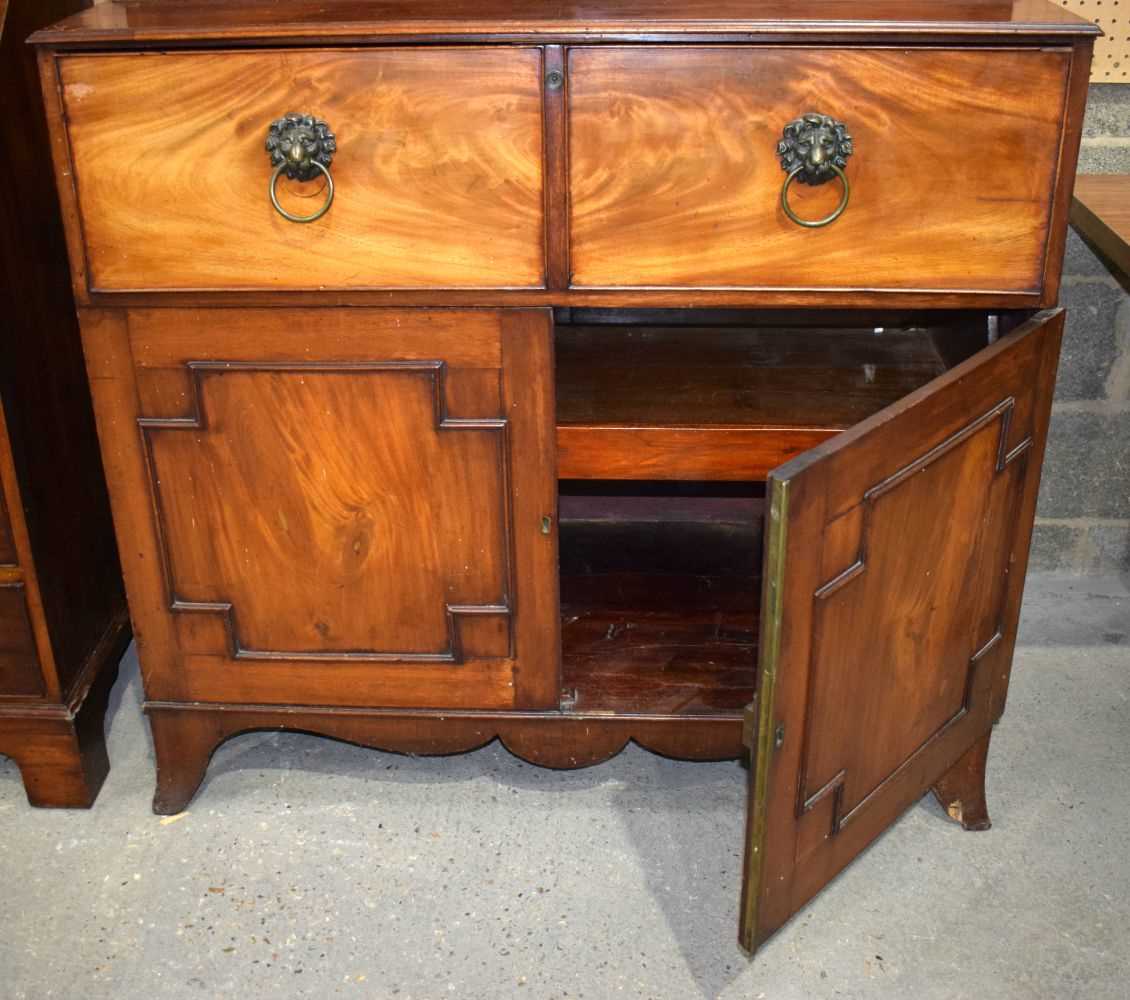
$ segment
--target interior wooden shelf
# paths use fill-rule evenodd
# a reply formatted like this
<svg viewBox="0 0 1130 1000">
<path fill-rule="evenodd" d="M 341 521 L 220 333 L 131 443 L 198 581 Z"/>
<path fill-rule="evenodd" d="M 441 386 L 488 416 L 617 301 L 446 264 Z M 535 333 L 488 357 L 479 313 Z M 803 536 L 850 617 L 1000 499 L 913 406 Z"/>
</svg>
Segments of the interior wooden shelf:
<svg viewBox="0 0 1130 1000">
<path fill-rule="evenodd" d="M 562 680 L 566 704 L 572 711 L 663 715 L 740 713 L 753 697 L 756 673 L 761 554 L 762 500 L 742 498 L 663 499 L 641 498 L 562 497 L 560 528 L 562 644 Z"/>
<path fill-rule="evenodd" d="M 773 468 L 893 403 L 944 371 L 946 366 L 930 331 L 918 329 L 723 328 L 595 325 L 559 325 L 556 332 L 558 476 L 576 479 L 763 480 Z"/>
</svg>

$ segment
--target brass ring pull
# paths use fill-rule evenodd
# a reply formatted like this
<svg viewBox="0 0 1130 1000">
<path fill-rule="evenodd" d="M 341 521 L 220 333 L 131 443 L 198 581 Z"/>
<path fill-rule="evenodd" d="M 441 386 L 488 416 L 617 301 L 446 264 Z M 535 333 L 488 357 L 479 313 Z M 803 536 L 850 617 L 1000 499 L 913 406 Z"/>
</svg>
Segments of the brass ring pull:
<svg viewBox="0 0 1130 1000">
<path fill-rule="evenodd" d="M 844 213 L 850 197 L 850 185 L 844 169 L 853 151 L 853 140 L 844 123 L 822 113 L 808 112 L 786 125 L 777 146 L 777 153 L 786 176 L 780 195 L 781 209 L 793 223 L 806 228 L 819 228 L 829 225 Z M 790 188 L 795 180 L 815 186 L 828 182 L 837 177 L 842 185 L 842 196 L 835 210 L 823 218 L 814 220 L 801 219 L 791 208 L 788 198 Z"/>
<path fill-rule="evenodd" d="M 831 169 L 840 180 L 842 187 L 842 194 L 839 202 L 835 209 L 825 217 L 814 220 L 804 219 L 795 214 L 788 201 L 789 190 L 793 182 L 806 168 L 802 165 L 794 168 L 787 176 L 781 191 L 780 201 L 782 209 L 788 218 L 799 226 L 810 228 L 820 228 L 830 224 L 840 217 L 848 205 L 850 194 L 850 184 L 843 170 L 833 163 L 829 165 Z"/>
<path fill-rule="evenodd" d="M 334 197 L 334 184 L 329 168 L 336 150 L 336 138 L 326 122 L 312 115 L 300 113 L 288 113 L 271 124 L 268 130 L 265 147 L 274 168 L 268 186 L 271 203 L 281 216 L 289 221 L 297 223 L 311 223 L 321 218 L 331 207 Z M 324 201 L 318 210 L 308 215 L 296 215 L 283 208 L 279 201 L 277 191 L 278 179 L 284 174 L 292 180 L 309 181 L 321 174 L 326 181 Z"/>
<path fill-rule="evenodd" d="M 298 223 L 311 223 L 322 217 L 330 208 L 334 198 L 334 184 L 329 169 L 314 159 L 313 164 L 322 173 L 326 182 L 324 202 L 314 213 L 303 216 L 296 215 L 283 208 L 278 199 L 277 192 L 277 181 L 288 164 L 283 163 L 275 167 L 270 179 L 269 188 L 270 199 L 275 209 L 287 220 Z"/>
</svg>

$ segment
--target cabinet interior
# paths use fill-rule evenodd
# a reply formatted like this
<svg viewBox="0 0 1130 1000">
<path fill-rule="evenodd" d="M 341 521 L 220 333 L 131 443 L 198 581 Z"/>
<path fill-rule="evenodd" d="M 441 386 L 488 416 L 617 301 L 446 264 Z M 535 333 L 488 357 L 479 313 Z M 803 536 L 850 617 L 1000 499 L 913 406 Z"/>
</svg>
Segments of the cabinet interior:
<svg viewBox="0 0 1130 1000">
<path fill-rule="evenodd" d="M 767 477 L 775 467 L 893 404 L 984 347 L 1021 317 L 966 313 L 812 315 L 757 312 L 571 309 L 554 314 L 559 482 L 558 523 L 562 627 L 561 708 L 570 712 L 660 715 L 739 714 L 755 691 Z"/>
</svg>

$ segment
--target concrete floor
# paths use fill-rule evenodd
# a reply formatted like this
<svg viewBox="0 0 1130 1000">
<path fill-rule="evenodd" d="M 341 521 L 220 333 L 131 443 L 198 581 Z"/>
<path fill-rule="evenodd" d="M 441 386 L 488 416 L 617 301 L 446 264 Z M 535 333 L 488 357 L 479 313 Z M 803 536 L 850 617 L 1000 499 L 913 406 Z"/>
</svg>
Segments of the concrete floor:
<svg viewBox="0 0 1130 1000">
<path fill-rule="evenodd" d="M 201 792 L 181 818 L 152 816 L 153 762 L 134 657 L 128 654 L 112 705 L 109 740 L 113 770 L 92 812 L 29 810 L 14 766 L 0 757 L 0 996 L 7 998 L 261 997 L 456 998 L 856 998 L 1119 998 L 1130 994 L 1130 597 L 1117 581 L 1031 579 L 1009 708 L 994 738 L 988 778 L 993 831 L 967 835 L 924 799 L 748 963 L 734 943 L 744 810 L 744 774 L 737 764 L 677 764 L 632 748 L 608 764 L 580 772 L 547 772 L 522 763 L 495 746 L 455 759 L 407 759 L 308 737 L 261 734 L 239 737 L 219 749 Z"/>
</svg>

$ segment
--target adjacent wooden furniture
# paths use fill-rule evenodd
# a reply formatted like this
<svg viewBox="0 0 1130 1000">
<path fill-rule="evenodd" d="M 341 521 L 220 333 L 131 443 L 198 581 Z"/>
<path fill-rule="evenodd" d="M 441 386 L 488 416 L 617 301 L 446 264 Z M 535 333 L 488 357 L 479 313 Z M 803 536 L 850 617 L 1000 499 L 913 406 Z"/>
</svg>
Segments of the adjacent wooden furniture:
<svg viewBox="0 0 1130 1000">
<path fill-rule="evenodd" d="M 750 754 L 750 802 L 741 941 L 752 950 L 930 787 L 970 830 L 988 826 L 983 784 L 989 733 L 1004 707 L 1062 327 L 1056 303 L 1094 27 L 1043 1 L 944 3 L 923 0 L 557 4 L 487 0 L 470 9 L 439 0 L 319 3 L 154 3 L 101 5 L 36 36 L 87 360 L 140 652 L 158 761 L 157 812 L 186 807 L 218 742 L 246 729 L 291 728 L 415 754 L 466 751 L 496 738 L 521 757 L 552 767 L 588 766 L 633 741 L 674 757 L 712 761 Z"/>
<path fill-rule="evenodd" d="M 1130 274 L 1130 175 L 1080 175 L 1077 179 L 1071 213 L 1071 223 L 1089 240 L 1124 274 Z"/>
<path fill-rule="evenodd" d="M 56 193 L 45 163 L 50 154 L 34 52 L 23 43 L 31 31 L 86 6 L 74 0 L 0 0 L 0 86 L 5 98 L 0 121 L 0 169 L 7 180 L 0 192 L 0 313 L 5 319 L 0 343 L 0 667 L 0 752 L 18 763 L 30 803 L 41 806 L 90 807 L 109 768 L 102 726 L 107 697 L 130 632 L 84 366 Z"/>
</svg>

